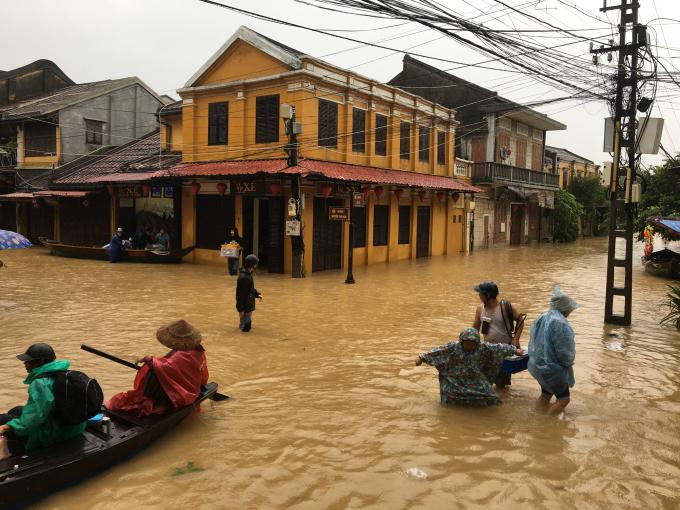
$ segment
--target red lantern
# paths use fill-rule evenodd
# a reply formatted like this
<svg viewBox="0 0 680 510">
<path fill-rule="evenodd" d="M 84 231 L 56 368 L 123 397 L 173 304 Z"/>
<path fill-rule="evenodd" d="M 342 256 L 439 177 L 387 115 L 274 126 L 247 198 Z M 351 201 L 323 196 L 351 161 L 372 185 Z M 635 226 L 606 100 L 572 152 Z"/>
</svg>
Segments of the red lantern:
<svg viewBox="0 0 680 510">
<path fill-rule="evenodd" d="M 34 208 L 39 208 L 40 206 L 39 202 L 37 198 L 33 198 L 32 200 L 32 204 Z"/>
<path fill-rule="evenodd" d="M 115 188 L 112 184 L 108 184 L 106 187 L 109 195 L 112 196 L 113 196 L 115 192 Z"/>
<path fill-rule="evenodd" d="M 515 212 L 519 210 L 519 206 L 516 204 L 512 204 L 511 209 L 514 213 Z"/>
<path fill-rule="evenodd" d="M 457 192 L 453 192 L 451 195 L 451 197 L 454 203 L 458 203 L 457 202 L 460 197 L 460 194 Z"/>
<path fill-rule="evenodd" d="M 201 188 L 201 187 L 200 183 L 194 181 L 191 185 L 192 193 L 193 195 L 197 195 L 199 192 Z"/>
<path fill-rule="evenodd" d="M 423 202 L 426 195 L 426 192 L 422 190 L 420 190 L 419 192 L 418 190 L 418 195 L 420 202 Z"/>
<path fill-rule="evenodd" d="M 400 200 L 404 193 L 404 190 L 402 189 L 397 189 L 393 191 L 398 201 Z"/>
<path fill-rule="evenodd" d="M 278 182 L 271 182 L 269 186 L 269 190 L 271 195 L 280 195 L 281 191 L 281 184 Z"/>
<path fill-rule="evenodd" d="M 82 205 L 85 207 L 89 207 L 89 201 L 90 200 L 86 199 L 84 201 L 83 199 Z"/>
<path fill-rule="evenodd" d="M 362 188 L 361 191 L 362 192 L 364 196 L 364 200 L 368 200 L 368 199 L 370 192 L 370 188 L 368 187 L 364 187 L 366 188 Z"/>
<path fill-rule="evenodd" d="M 377 186 L 374 190 L 374 192 L 378 200 L 380 200 L 380 199 L 384 193 L 384 188 L 381 186 Z"/>
<path fill-rule="evenodd" d="M 218 192 L 220 195 L 224 195 L 226 192 L 227 186 L 225 183 L 221 182 L 220 182 L 216 184 L 216 188 Z"/>
<path fill-rule="evenodd" d="M 321 187 L 321 192 L 324 197 L 327 198 L 331 195 L 333 189 L 331 185 L 330 184 L 326 184 Z"/>
<path fill-rule="evenodd" d="M 151 190 L 151 186 L 147 184 L 143 184 L 142 186 L 142 190 L 144 195 L 147 196 L 150 194 Z"/>
<path fill-rule="evenodd" d="M 436 191 L 436 196 L 437 200 L 441 203 L 443 200 L 445 196 L 445 193 L 442 191 L 438 191 L 437 193 Z"/>
</svg>

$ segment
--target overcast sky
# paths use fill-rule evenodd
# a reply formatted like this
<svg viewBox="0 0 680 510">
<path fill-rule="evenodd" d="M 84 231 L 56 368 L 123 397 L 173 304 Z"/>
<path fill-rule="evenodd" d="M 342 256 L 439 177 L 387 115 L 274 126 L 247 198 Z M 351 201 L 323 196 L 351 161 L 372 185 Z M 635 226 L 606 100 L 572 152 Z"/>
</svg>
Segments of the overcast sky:
<svg viewBox="0 0 680 510">
<path fill-rule="evenodd" d="M 289 0 L 221 0 L 231 5 L 295 23 L 325 30 L 361 30 L 353 32 L 334 32 L 366 42 L 376 42 L 399 51 L 382 50 L 316 33 L 264 21 L 192 0 L 22 0 L 16 3 L 5 0 L 2 6 L 3 23 L 0 32 L 0 70 L 10 70 L 42 58 L 52 60 L 77 83 L 136 75 L 159 93 L 178 97 L 176 91 L 242 24 L 303 52 L 380 81 L 387 81 L 401 71 L 403 50 L 473 64 L 489 59 L 465 48 L 450 39 L 414 23 L 333 13 Z M 568 126 L 567 131 L 548 132 L 547 144 L 566 148 L 599 164 L 609 156 L 602 152 L 603 118 L 609 114 L 605 106 L 596 102 L 581 104 L 571 101 L 536 108 Z M 577 29 L 596 28 L 605 30 L 588 32 L 603 36 L 607 31 L 607 17 L 599 11 L 601 0 L 542 0 L 528 7 L 526 0 L 503 0 L 509 5 L 524 5 L 523 11 L 565 28 Z M 680 69 L 680 0 L 640 0 L 640 20 L 653 26 L 652 38 L 658 45 L 657 54 L 671 72 Z M 453 73 L 521 103 L 566 95 L 515 73 L 471 67 L 457 70 Z M 440 0 L 459 14 L 497 29 L 529 27 L 518 13 L 510 13 L 494 0 Z M 665 118 L 666 123 L 662 143 L 670 153 L 680 152 L 680 88 L 674 84 L 660 84 L 654 114 Z M 560 50 L 590 59 L 587 42 L 578 42 Z M 571 41 L 551 34 L 542 34 L 541 42 L 550 46 Z M 443 70 L 452 65 L 431 59 L 430 64 Z M 609 15 L 609 22 L 618 23 L 618 10 Z M 644 158 L 647 164 L 660 162 L 662 157 Z M 593 19 L 568 6 L 576 5 Z M 493 66 L 503 70 L 503 62 L 495 62 Z"/>
</svg>

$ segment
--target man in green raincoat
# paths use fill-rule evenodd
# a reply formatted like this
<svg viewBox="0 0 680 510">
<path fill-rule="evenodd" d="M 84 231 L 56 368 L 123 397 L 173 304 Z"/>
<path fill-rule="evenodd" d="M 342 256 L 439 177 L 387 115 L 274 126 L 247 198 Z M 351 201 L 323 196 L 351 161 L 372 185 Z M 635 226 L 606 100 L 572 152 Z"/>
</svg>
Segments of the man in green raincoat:
<svg viewBox="0 0 680 510">
<path fill-rule="evenodd" d="M 59 442 L 76 436 L 82 433 L 86 427 L 86 421 L 74 426 L 61 424 L 52 414 L 55 403 L 53 390 L 54 382 L 53 377 L 40 377 L 50 372 L 67 371 L 70 365 L 67 360 L 56 360 L 55 352 L 49 344 L 39 343 L 30 346 L 26 352 L 17 356 L 19 360 L 24 362 L 28 375 L 24 382 L 28 387 L 28 400 L 24 406 L 18 406 L 12 409 L 8 413 L 0 414 L 0 436 L 4 438 L 6 454 L 15 455 L 22 455 L 28 450 L 47 447 Z M 0 458 L 3 451 L 0 447 Z"/>
</svg>

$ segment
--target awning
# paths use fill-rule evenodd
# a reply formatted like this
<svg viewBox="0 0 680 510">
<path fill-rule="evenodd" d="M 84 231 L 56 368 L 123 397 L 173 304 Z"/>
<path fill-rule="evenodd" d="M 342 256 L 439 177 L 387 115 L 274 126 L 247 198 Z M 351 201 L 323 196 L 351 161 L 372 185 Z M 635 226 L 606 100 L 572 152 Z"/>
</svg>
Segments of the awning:
<svg viewBox="0 0 680 510">
<path fill-rule="evenodd" d="M 25 192 L 16 192 L 7 194 L 0 195 L 0 200 L 11 201 L 30 200 L 34 197 L 33 193 Z"/>
<path fill-rule="evenodd" d="M 16 192 L 8 194 L 0 195 L 0 200 L 13 201 L 18 201 L 31 200 L 35 198 L 55 197 L 66 198 L 83 198 L 95 192 L 90 190 L 82 191 L 56 190 L 41 190 L 43 191 L 29 192 Z"/>
<path fill-rule="evenodd" d="M 168 170 L 168 174 L 173 177 L 231 176 L 250 175 L 261 173 L 272 174 L 296 174 L 305 177 L 312 175 L 324 177 L 328 179 L 360 183 L 385 184 L 408 187 L 424 188 L 476 193 L 483 190 L 463 181 L 451 177 L 347 164 L 315 160 L 301 160 L 296 167 L 288 167 L 286 159 L 273 160 L 227 161 L 221 162 L 199 163 L 179 165 Z"/>
<path fill-rule="evenodd" d="M 663 229 L 672 236 L 680 236 L 680 219 L 676 218 L 663 218 L 657 217 L 655 218 L 650 218 L 647 220 L 653 224 L 653 225 Z"/>
</svg>

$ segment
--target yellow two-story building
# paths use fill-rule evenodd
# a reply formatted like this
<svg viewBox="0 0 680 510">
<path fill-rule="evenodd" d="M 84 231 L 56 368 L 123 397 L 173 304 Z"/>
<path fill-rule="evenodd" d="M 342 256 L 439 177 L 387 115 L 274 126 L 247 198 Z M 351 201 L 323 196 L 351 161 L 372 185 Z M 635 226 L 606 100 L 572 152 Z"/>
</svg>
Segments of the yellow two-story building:
<svg viewBox="0 0 680 510">
<path fill-rule="evenodd" d="M 178 91 L 182 101 L 161 110 L 161 142 L 165 150 L 182 150 L 182 164 L 171 169 L 164 178 L 181 179 L 182 246 L 197 246 L 190 258 L 197 262 L 220 262 L 219 248 L 231 226 L 240 229 L 245 253 L 255 253 L 270 272 L 292 272 L 292 238 L 290 209 L 293 184 L 300 184 L 301 231 L 305 246 L 304 261 L 307 272 L 345 267 L 351 244 L 354 264 L 371 264 L 468 250 L 468 218 L 478 189 L 470 184 L 469 167 L 454 162 L 455 112 L 417 96 L 326 63 L 270 39 L 243 26 Z M 350 241 L 349 221 L 337 220 L 349 212 L 354 232 Z M 297 146 L 297 159 L 290 151 Z"/>
</svg>

